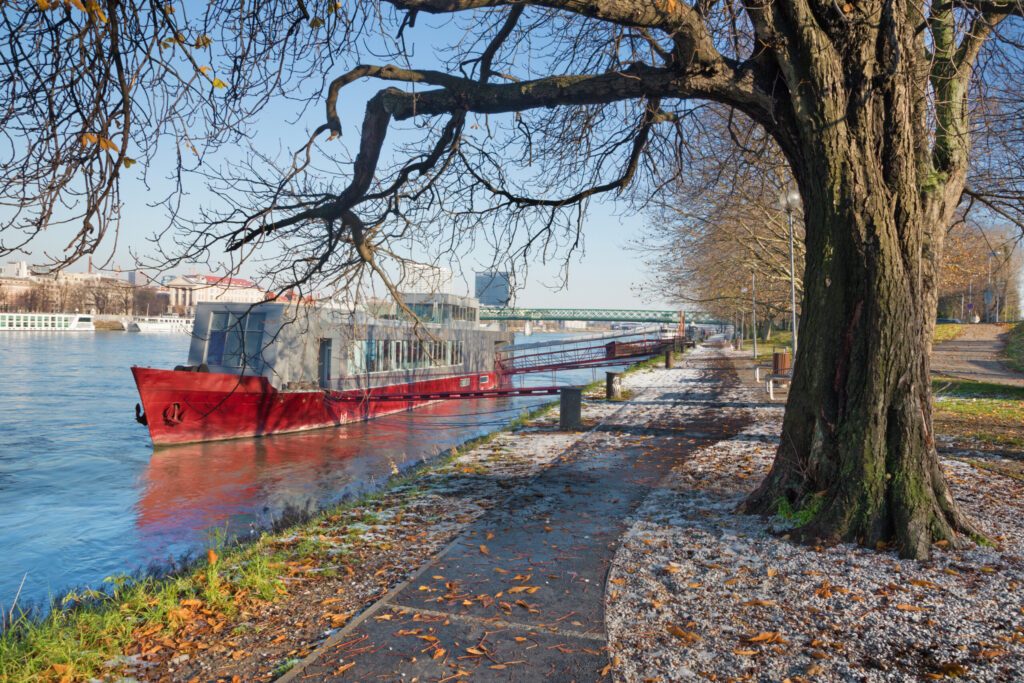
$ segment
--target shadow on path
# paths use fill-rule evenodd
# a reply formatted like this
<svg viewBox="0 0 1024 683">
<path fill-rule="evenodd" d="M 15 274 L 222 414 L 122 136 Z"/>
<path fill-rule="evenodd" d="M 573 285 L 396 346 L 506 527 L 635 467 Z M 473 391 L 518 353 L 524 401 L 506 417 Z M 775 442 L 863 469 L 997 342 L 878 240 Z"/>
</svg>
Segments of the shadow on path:
<svg viewBox="0 0 1024 683">
<path fill-rule="evenodd" d="M 281 680 L 452 681 L 469 676 L 474 680 L 515 681 L 596 681 L 607 664 L 604 606 L 606 575 L 629 516 L 679 461 L 708 441 L 735 437 L 747 424 L 746 417 L 726 416 L 712 405 L 692 408 L 678 430 L 663 427 L 671 403 L 660 409 L 627 403 L 604 424 L 583 437 L 554 464 L 514 492 L 506 505 L 479 518 L 450 546 L 414 575 L 328 640 Z M 710 384 L 720 388 L 737 383 L 730 364 L 701 358 L 702 395 Z M 675 385 L 643 390 L 643 399 L 657 399 L 667 389 L 678 395 L 688 381 L 678 371 L 660 371 L 680 378 Z M 676 439 L 650 439 L 658 434 Z"/>
</svg>

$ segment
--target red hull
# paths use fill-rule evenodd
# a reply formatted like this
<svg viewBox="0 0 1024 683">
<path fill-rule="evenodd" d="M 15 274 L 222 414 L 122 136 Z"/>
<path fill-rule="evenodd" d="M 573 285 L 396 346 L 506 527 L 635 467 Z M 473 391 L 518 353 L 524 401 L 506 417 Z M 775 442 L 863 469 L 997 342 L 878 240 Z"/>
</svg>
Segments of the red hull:
<svg viewBox="0 0 1024 683">
<path fill-rule="evenodd" d="M 497 378 L 493 372 L 449 377 L 377 387 L 369 391 L 328 392 L 324 391 L 285 392 L 276 390 L 266 378 L 214 373 L 205 373 L 132 367 L 151 437 L 155 446 L 249 437 L 330 427 L 402 411 L 432 402 L 428 400 L 406 401 L 372 400 L 374 394 L 441 392 L 495 387 Z M 368 400 L 351 400 L 351 396 L 368 397 Z"/>
</svg>

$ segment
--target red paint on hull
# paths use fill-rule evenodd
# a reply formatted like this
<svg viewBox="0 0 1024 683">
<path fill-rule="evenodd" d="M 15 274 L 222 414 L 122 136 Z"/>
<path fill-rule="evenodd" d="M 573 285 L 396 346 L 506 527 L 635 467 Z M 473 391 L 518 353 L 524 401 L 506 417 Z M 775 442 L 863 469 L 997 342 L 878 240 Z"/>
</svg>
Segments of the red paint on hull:
<svg viewBox="0 0 1024 683">
<path fill-rule="evenodd" d="M 368 391 L 314 391 L 286 392 L 275 389 L 266 378 L 216 373 L 205 373 L 132 367 L 153 442 L 156 446 L 249 437 L 330 427 L 402 411 L 432 402 L 428 400 L 411 401 L 373 400 L 373 394 L 392 394 L 400 392 L 436 392 L 495 387 L 497 378 L 494 372 L 448 377 L 376 387 Z M 367 400 L 353 401 L 352 396 L 365 396 Z"/>
</svg>

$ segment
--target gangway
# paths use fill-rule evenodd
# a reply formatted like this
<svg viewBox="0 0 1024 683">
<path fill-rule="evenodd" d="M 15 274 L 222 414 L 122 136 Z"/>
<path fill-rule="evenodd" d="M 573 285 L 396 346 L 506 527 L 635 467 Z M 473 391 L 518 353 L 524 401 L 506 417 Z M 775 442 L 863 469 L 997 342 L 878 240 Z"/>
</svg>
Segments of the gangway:
<svg viewBox="0 0 1024 683">
<path fill-rule="evenodd" d="M 558 394 L 565 387 L 559 386 L 541 386 L 537 387 L 506 387 L 490 389 L 471 389 L 447 391 L 432 391 L 393 393 L 357 393 L 353 392 L 329 397 L 333 401 L 350 401 L 354 402 L 369 401 L 429 401 L 455 399 L 501 398 L 519 396 L 538 396 Z"/>
<path fill-rule="evenodd" d="M 659 326 L 612 334 L 596 335 L 504 346 L 497 350 L 496 368 L 499 375 L 507 378 L 513 375 L 571 369 L 618 365 L 623 365 L 632 360 L 656 354 L 673 344 L 678 338 L 672 334 L 666 334 Z M 389 401 L 412 402 L 458 399 L 473 399 L 553 395 L 568 387 L 558 385 L 542 386 L 513 386 L 504 382 L 497 386 L 485 389 L 461 389 L 446 391 L 414 391 L 389 393 L 372 389 L 365 391 L 355 391 L 328 395 L 327 400 L 340 402 Z"/>
<path fill-rule="evenodd" d="M 616 365 L 622 365 L 626 361 L 656 354 L 675 342 L 676 336 L 664 333 L 660 327 L 656 327 L 615 334 L 575 338 L 558 341 L 549 341 L 505 346 L 498 350 L 497 365 L 500 372 L 506 376 L 519 374 Z"/>
</svg>

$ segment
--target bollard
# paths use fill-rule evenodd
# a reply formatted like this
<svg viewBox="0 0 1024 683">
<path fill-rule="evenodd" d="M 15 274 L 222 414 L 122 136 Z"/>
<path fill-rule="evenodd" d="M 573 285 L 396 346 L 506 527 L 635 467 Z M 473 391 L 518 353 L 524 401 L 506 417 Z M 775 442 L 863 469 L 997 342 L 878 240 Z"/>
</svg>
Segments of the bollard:
<svg viewBox="0 0 1024 683">
<path fill-rule="evenodd" d="M 667 348 L 664 355 L 665 367 L 667 369 L 673 369 L 673 354 L 671 348 Z"/>
<path fill-rule="evenodd" d="M 611 400 L 616 400 L 621 399 L 622 392 L 621 385 L 621 373 L 617 372 L 606 372 L 606 399 Z"/>
<path fill-rule="evenodd" d="M 582 393 L 582 388 L 565 387 L 560 390 L 560 407 L 559 428 L 564 431 L 579 430 L 582 425 L 581 415 Z"/>
</svg>

